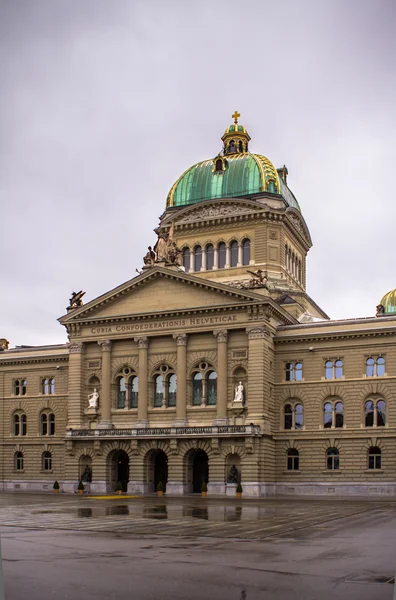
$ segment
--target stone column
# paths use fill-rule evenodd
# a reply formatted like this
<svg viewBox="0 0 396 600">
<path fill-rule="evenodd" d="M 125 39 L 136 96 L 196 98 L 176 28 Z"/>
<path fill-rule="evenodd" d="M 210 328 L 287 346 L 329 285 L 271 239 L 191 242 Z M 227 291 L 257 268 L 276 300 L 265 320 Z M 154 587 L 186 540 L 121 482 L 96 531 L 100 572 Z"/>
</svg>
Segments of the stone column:
<svg viewBox="0 0 396 600">
<path fill-rule="evenodd" d="M 226 257 L 225 268 L 230 268 L 230 262 L 231 252 L 229 244 L 227 244 L 226 249 Z"/>
<path fill-rule="evenodd" d="M 242 242 L 240 242 L 238 246 L 238 259 L 237 266 L 239 267 L 243 265 L 243 251 Z"/>
<path fill-rule="evenodd" d="M 201 271 L 205 271 L 207 268 L 207 257 L 206 248 L 204 247 L 202 247 L 202 262 Z"/>
<path fill-rule="evenodd" d="M 68 428 L 80 428 L 81 426 L 84 404 L 83 392 L 84 386 L 83 375 L 84 371 L 83 366 L 83 355 L 85 351 L 85 345 L 81 342 L 72 342 L 69 346 L 68 386 Z M 86 406 L 88 406 L 88 401 L 86 398 Z"/>
<path fill-rule="evenodd" d="M 195 263 L 194 258 L 195 258 L 194 249 L 191 249 L 190 252 L 190 272 L 194 272 L 194 268 L 195 266 L 194 261 Z"/>
<path fill-rule="evenodd" d="M 187 335 L 182 333 L 180 334 L 174 334 L 173 337 L 176 341 L 177 345 L 177 380 L 176 403 L 176 419 L 174 425 L 176 427 L 183 427 L 187 425 L 186 413 L 187 391 Z"/>
<path fill-rule="evenodd" d="M 138 404 L 138 419 L 137 426 L 142 428 L 144 427 L 148 427 L 149 422 L 148 421 L 148 338 L 144 336 L 142 337 L 137 337 L 134 341 L 138 344 L 139 362 L 139 369 L 138 367 L 139 379 Z"/>
<path fill-rule="evenodd" d="M 99 400 L 100 404 L 101 418 L 98 428 L 102 428 L 104 429 L 112 427 L 111 416 L 111 353 L 112 343 L 109 339 L 104 341 L 98 341 L 98 343 L 101 347 L 102 351 L 102 365 L 101 376 L 102 374 L 101 396 Z"/>
<path fill-rule="evenodd" d="M 213 270 L 217 270 L 218 268 L 218 249 L 215 245 L 214 250 L 214 263 Z"/>
<path fill-rule="evenodd" d="M 217 339 L 217 353 L 218 359 L 217 382 L 217 417 L 214 423 L 216 425 L 228 425 L 227 412 L 227 366 L 228 334 L 227 330 L 218 330 L 213 332 L 213 333 Z"/>
</svg>

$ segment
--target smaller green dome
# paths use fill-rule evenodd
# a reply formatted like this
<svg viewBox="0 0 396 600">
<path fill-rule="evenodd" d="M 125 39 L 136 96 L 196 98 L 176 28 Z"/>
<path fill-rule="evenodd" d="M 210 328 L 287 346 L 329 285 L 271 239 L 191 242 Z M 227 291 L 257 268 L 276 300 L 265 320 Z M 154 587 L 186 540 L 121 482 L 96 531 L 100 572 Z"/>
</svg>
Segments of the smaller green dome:
<svg viewBox="0 0 396 600">
<path fill-rule="evenodd" d="M 382 314 L 396 314 L 396 289 L 393 289 L 386 294 L 384 295 L 379 304 L 379 306 L 383 306 L 384 308 L 384 313 Z"/>
</svg>

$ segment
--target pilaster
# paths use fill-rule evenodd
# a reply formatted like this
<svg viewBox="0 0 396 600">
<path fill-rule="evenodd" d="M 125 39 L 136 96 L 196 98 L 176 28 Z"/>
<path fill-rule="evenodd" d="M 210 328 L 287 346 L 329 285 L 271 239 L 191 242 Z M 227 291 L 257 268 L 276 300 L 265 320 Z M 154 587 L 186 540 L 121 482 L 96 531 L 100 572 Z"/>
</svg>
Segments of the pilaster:
<svg viewBox="0 0 396 600">
<path fill-rule="evenodd" d="M 69 346 L 68 390 L 68 428 L 80 428 L 82 424 L 83 411 L 82 400 L 83 402 L 84 384 L 84 374 L 83 357 L 85 350 L 84 342 L 72 342 Z"/>
<path fill-rule="evenodd" d="M 249 358 L 248 365 L 248 376 L 249 394 L 247 406 L 248 413 L 246 418 L 247 422 L 260 423 L 264 422 L 265 415 L 268 415 L 269 401 L 269 396 L 268 373 L 269 369 L 268 360 L 268 345 L 269 331 L 266 326 L 258 325 L 249 327 L 246 330 L 248 337 Z"/>
<path fill-rule="evenodd" d="M 101 420 L 98 427 L 103 429 L 112 427 L 111 416 L 111 354 L 112 342 L 108 339 L 103 341 L 98 341 L 98 345 L 100 345 L 102 350 L 102 388 L 100 410 L 101 408 Z"/>
<path fill-rule="evenodd" d="M 147 427 L 149 423 L 148 420 L 148 350 L 149 342 L 146 336 L 133 338 L 138 346 L 139 365 L 138 369 L 139 375 L 138 411 L 138 418 L 137 427 Z"/>
<path fill-rule="evenodd" d="M 217 372 L 217 416 L 214 425 L 225 425 L 228 423 L 227 414 L 227 358 L 228 338 L 228 334 L 227 330 L 215 330 L 213 333 L 217 340 L 218 369 Z"/>
<path fill-rule="evenodd" d="M 173 337 L 176 341 L 177 347 L 177 380 L 176 403 L 176 419 L 174 426 L 179 427 L 183 427 L 187 425 L 186 412 L 187 384 L 187 335 L 182 333 L 180 334 L 174 334 Z"/>
</svg>

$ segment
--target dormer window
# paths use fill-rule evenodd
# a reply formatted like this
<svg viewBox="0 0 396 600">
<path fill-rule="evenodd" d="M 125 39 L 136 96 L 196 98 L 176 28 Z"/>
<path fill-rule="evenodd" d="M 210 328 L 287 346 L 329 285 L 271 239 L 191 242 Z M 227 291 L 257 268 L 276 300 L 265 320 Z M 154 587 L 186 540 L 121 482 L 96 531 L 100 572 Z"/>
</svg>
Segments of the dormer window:
<svg viewBox="0 0 396 600">
<path fill-rule="evenodd" d="M 222 172 L 224 171 L 224 167 L 223 162 L 221 158 L 218 158 L 215 162 L 215 172 L 217 173 Z"/>
</svg>

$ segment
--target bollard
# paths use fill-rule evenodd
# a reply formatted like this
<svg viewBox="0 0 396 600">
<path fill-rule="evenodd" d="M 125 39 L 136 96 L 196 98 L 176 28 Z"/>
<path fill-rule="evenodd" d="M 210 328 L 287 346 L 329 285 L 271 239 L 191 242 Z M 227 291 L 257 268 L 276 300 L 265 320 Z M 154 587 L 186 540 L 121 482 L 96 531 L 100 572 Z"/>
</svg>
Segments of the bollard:
<svg viewBox="0 0 396 600">
<path fill-rule="evenodd" d="M 1 544 L 1 537 L 0 540 L 0 600 L 5 600 L 4 583 L 3 571 L 2 567 L 2 563 Z"/>
</svg>

